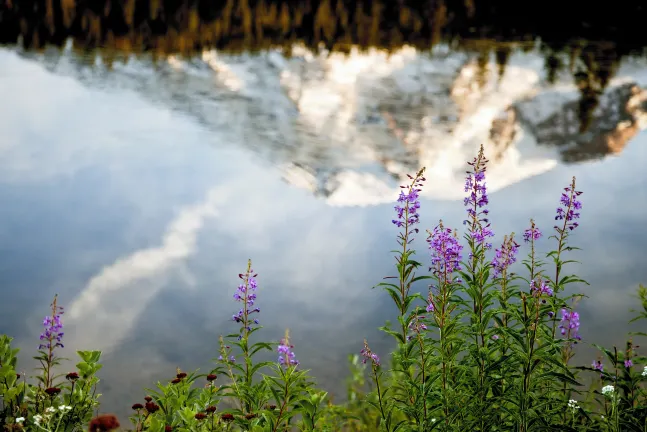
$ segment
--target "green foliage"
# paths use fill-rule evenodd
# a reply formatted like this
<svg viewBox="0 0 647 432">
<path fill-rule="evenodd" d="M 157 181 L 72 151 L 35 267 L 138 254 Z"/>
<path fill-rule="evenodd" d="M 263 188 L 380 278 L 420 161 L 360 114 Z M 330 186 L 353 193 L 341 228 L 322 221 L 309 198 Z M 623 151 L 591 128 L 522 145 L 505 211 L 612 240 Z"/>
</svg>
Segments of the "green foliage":
<svg viewBox="0 0 647 432">
<path fill-rule="evenodd" d="M 17 372 L 17 356 L 19 349 L 11 347 L 12 338 L 0 334 L 0 399 L 2 406 L 0 413 L 0 425 L 3 430 L 11 430 L 19 425 L 30 430 L 61 431 L 78 431 L 85 430 L 94 410 L 99 404 L 97 399 L 101 396 L 95 392 L 99 380 L 95 375 L 101 368 L 99 351 L 78 351 L 77 353 L 81 360 L 76 366 L 79 372 L 56 376 L 48 388 L 43 387 L 46 380 L 43 374 L 34 377 L 35 384 L 29 383 L 25 377 Z M 44 359 L 43 353 L 35 358 Z"/>
</svg>

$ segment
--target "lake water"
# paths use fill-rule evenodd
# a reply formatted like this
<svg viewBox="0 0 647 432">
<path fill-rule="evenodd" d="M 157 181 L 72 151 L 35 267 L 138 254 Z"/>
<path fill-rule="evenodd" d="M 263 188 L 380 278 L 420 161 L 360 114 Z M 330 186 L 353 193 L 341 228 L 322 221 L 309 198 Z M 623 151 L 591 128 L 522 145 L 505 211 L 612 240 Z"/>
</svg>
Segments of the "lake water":
<svg viewBox="0 0 647 432">
<path fill-rule="evenodd" d="M 583 341 L 622 346 L 637 284 L 646 283 L 647 197 L 647 61 L 638 55 L 618 60 L 602 86 L 594 74 L 581 78 L 587 62 L 576 59 L 573 70 L 546 71 L 546 56 L 536 48 L 511 48 L 502 66 L 501 56 L 439 43 L 431 53 L 407 47 L 390 52 L 317 53 L 296 43 L 289 57 L 277 49 L 258 53 L 203 50 L 188 59 L 170 55 L 157 60 L 126 54 L 113 62 L 103 52 L 81 54 L 68 44 L 61 50 L 30 51 L 10 46 L 0 49 L 0 331 L 16 337 L 26 369 L 37 347 L 42 319 L 55 292 L 66 309 L 65 355 L 71 357 L 75 349 L 99 349 L 104 351 L 102 377 L 103 410 L 124 413 L 145 394 L 142 388 L 173 376 L 176 366 L 207 369 L 216 352 L 218 335 L 236 329 L 230 318 L 239 306 L 231 299 L 249 257 L 258 275 L 263 336 L 277 341 L 288 327 L 299 359 L 325 387 L 342 399 L 347 355 L 359 351 L 366 336 L 376 351 L 385 353 L 391 345 L 376 328 L 395 314 L 387 294 L 370 288 L 395 271 L 391 254 L 398 230 L 390 223 L 399 184 L 423 165 L 428 171 L 421 212 L 422 227 L 432 229 L 440 219 L 458 229 L 466 214 L 462 202 L 465 165 L 483 143 L 490 162 L 488 177 L 493 225 L 498 242 L 511 231 L 521 233 L 532 216 L 543 230 L 549 231 L 562 188 L 576 175 L 584 206 L 580 228 L 572 236 L 581 265 L 575 270 L 592 284 L 576 288 L 591 297 L 580 304 Z M 589 365 L 596 352 L 582 343 L 577 361 Z M 591 87 L 597 88 L 596 103 L 585 109 Z"/>
</svg>

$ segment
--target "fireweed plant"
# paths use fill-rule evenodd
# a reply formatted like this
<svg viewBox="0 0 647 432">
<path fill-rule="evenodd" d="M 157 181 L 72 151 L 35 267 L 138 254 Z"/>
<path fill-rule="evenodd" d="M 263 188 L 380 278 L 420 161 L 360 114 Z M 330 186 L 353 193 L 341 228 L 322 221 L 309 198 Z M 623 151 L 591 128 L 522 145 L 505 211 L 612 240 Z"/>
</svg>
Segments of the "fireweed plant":
<svg viewBox="0 0 647 432">
<path fill-rule="evenodd" d="M 576 307 L 584 294 L 565 294 L 587 283 L 566 270 L 575 262 L 569 255 L 578 249 L 570 244 L 570 234 L 577 229 L 582 205 L 574 178 L 562 192 L 554 217 L 556 225 L 548 238 L 533 219 L 519 237 L 514 233 L 505 234 L 496 246 L 489 216 L 486 176 L 487 161 L 482 146 L 466 175 L 464 201 L 466 213 L 462 238 L 455 227 L 441 220 L 427 235 L 424 258 L 415 259 L 414 242 L 420 235 L 420 194 L 425 182 L 423 167 L 403 186 L 397 201 L 393 223 L 399 228 L 395 253 L 397 274 L 376 285 L 384 289 L 396 305 L 398 316 L 395 327 L 387 322 L 381 329 L 394 338 L 395 348 L 384 362 L 365 339 L 362 350 L 349 357 L 351 373 L 347 386 L 347 401 L 336 405 L 327 393 L 318 389 L 300 364 L 288 331 L 279 342 L 268 343 L 256 338 L 261 329 L 257 299 L 258 282 L 250 260 L 232 297 L 241 306 L 231 319 L 238 331 L 218 338 L 215 367 L 206 374 L 176 370 L 174 376 L 132 405 L 131 422 L 135 431 L 360 431 L 364 432 L 489 431 L 640 431 L 647 432 L 647 358 L 638 354 L 639 347 L 629 338 L 623 351 L 596 346 L 601 353 L 588 367 L 570 365 L 580 337 L 580 317 Z M 77 351 L 82 360 L 75 371 L 56 375 L 63 346 L 63 310 L 54 298 L 51 315 L 45 318 L 37 359 L 40 366 L 32 384 L 16 367 L 18 349 L 11 347 L 12 338 L 0 334 L 0 427 L 4 430 L 64 431 L 117 429 L 120 424 L 112 414 L 98 415 L 97 372 L 101 367 L 99 351 Z M 632 321 L 647 319 L 647 288 L 640 286 L 637 293 L 643 309 Z M 275 351 L 275 361 L 256 361 L 258 353 Z M 538 245 L 550 241 L 555 246 L 550 253 L 540 254 Z M 527 273 L 519 276 L 510 269 L 520 260 Z M 585 371 L 593 378 L 587 391 L 580 381 Z M 416 292 L 413 285 L 428 284 L 426 292 Z M 647 333 L 635 332 L 629 335 L 641 337 Z"/>
<path fill-rule="evenodd" d="M 462 244 L 457 232 L 441 220 L 428 235 L 430 274 L 419 274 L 424 267 L 420 259 L 414 259 L 413 241 L 419 230 L 420 193 L 425 179 L 422 169 L 402 189 L 395 207 L 399 249 L 395 251 L 397 275 L 377 285 L 385 289 L 397 307 L 399 325 L 393 329 L 388 323 L 382 329 L 393 337 L 396 343 L 388 373 L 379 370 L 381 366 L 371 358 L 376 397 L 374 408 L 380 416 L 380 430 L 443 431 L 636 430 L 647 431 L 644 389 L 640 385 L 647 375 L 647 370 L 635 372 L 636 348 L 630 340 L 624 353 L 599 347 L 612 365 L 612 372 L 606 372 L 600 359 L 589 367 L 570 366 L 576 345 L 581 341 L 579 315 L 575 308 L 583 293 L 565 294 L 570 285 L 587 285 L 584 280 L 565 271 L 575 261 L 567 256 L 578 248 L 571 245 L 569 236 L 578 226 L 582 205 L 575 179 L 563 190 L 554 218 L 556 222 L 551 239 L 555 249 L 542 257 L 536 247 L 545 236 L 532 219 L 521 235 L 528 249 L 522 262 L 527 271 L 527 278 L 513 273 L 510 268 L 519 258 L 520 246 L 514 233 L 505 235 L 501 244 L 492 251 L 494 233 L 490 225 L 486 181 L 487 160 L 482 147 L 466 175 L 464 203 L 466 208 L 465 231 Z M 600 378 L 584 401 L 579 373 L 584 370 L 596 372 Z M 423 280 L 430 282 L 427 295 L 412 291 L 412 285 Z M 647 312 L 647 290 L 641 288 L 643 307 Z M 602 407 L 602 411 L 593 409 L 596 403 Z"/>
<path fill-rule="evenodd" d="M 240 304 L 240 310 L 232 316 L 232 321 L 240 326 L 237 332 L 219 337 L 218 346 L 219 356 L 213 361 L 217 364 L 208 374 L 186 373 L 178 369 L 175 376 L 167 383 L 157 383 L 157 390 L 149 390 L 143 401 L 132 405 L 135 414 L 130 418 L 136 430 L 164 431 L 173 430 L 206 431 L 243 431 L 274 432 L 289 430 L 296 427 L 305 431 L 313 431 L 323 413 L 327 393 L 316 390 L 306 371 L 299 368 L 299 363 L 287 330 L 278 344 L 251 340 L 262 327 L 259 320 L 260 308 L 256 305 L 258 284 L 250 260 L 245 273 L 239 275 L 241 282 L 233 295 L 234 300 Z M 254 361 L 254 357 L 261 351 L 272 351 L 276 345 L 276 361 Z"/>
<path fill-rule="evenodd" d="M 29 379 L 24 372 L 17 372 L 17 355 L 20 348 L 12 348 L 11 344 L 13 339 L 5 335 L 0 335 L 0 429 L 4 430 L 67 431 L 85 430 L 95 410 L 99 405 L 96 387 L 99 380 L 95 375 L 103 366 L 99 363 L 100 351 L 76 351 L 81 360 L 76 366 L 76 371 L 56 374 L 54 370 L 64 359 L 58 356 L 58 351 L 64 348 L 63 341 L 63 308 L 57 304 L 57 295 L 51 305 L 51 315 L 45 317 L 37 355 L 33 358 L 39 362 L 38 374 Z"/>
</svg>

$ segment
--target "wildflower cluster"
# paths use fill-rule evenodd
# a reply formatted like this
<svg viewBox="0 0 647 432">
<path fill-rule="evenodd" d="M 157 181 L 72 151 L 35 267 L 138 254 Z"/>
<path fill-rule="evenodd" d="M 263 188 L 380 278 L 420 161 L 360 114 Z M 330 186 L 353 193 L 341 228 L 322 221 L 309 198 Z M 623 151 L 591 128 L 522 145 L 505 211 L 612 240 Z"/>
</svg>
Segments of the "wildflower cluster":
<svg viewBox="0 0 647 432">
<path fill-rule="evenodd" d="M 563 274 L 572 260 L 563 257 L 577 248 L 569 245 L 568 236 L 577 227 L 582 207 L 574 178 L 562 194 L 555 219 L 564 222 L 555 228 L 556 249 L 544 255 L 555 263 L 554 272 L 547 269 L 536 246 L 543 236 L 533 219 L 521 235 L 529 252 L 523 262 L 529 273 L 527 278 L 510 271 L 523 247 L 516 242 L 514 233 L 504 236 L 500 246 L 491 253 L 493 233 L 490 225 L 486 181 L 487 160 L 482 146 L 467 175 L 465 184 L 467 215 L 464 246 L 457 233 L 440 221 L 427 238 L 429 254 L 424 260 L 413 260 L 412 234 L 419 232 L 422 187 L 425 180 L 422 168 L 398 194 L 394 224 L 400 229 L 395 260 L 397 272 L 394 282 L 380 282 L 397 307 L 397 329 L 387 324 L 380 329 L 394 338 L 396 345 L 385 368 L 366 340 L 358 354 L 351 356 L 352 375 L 346 403 L 334 405 L 326 392 L 318 390 L 297 359 L 287 330 L 279 342 L 254 341 L 262 327 L 255 317 L 260 311 L 256 304 L 259 285 L 250 261 L 232 298 L 243 306 L 232 318 L 239 331 L 218 337 L 218 355 L 213 369 L 204 374 L 184 372 L 178 367 L 172 377 L 148 391 L 143 401 L 132 404 L 133 415 L 130 419 L 137 431 L 285 431 L 289 430 L 316 431 L 398 432 L 419 431 L 520 431 L 551 430 L 619 432 L 626 430 L 643 430 L 647 420 L 647 391 L 642 384 L 647 378 L 647 365 L 635 372 L 634 365 L 647 361 L 630 338 L 624 351 L 600 349 L 608 361 L 606 370 L 601 357 L 586 367 L 572 367 L 573 344 L 580 340 L 580 316 L 573 308 L 583 294 L 563 295 L 568 284 L 587 284 L 575 275 Z M 108 431 L 121 427 L 117 418 L 111 414 L 92 415 L 98 406 L 96 391 L 99 351 L 78 351 L 81 360 L 74 371 L 57 375 L 53 369 L 59 364 L 54 349 L 63 349 L 63 309 L 54 297 L 51 314 L 45 318 L 38 358 L 42 372 L 34 386 L 15 370 L 17 350 L 10 348 L 11 339 L 0 334 L 0 430 L 66 430 Z M 590 398 L 581 398 L 580 370 L 596 373 Z M 257 361 L 255 356 L 264 350 L 276 353 L 275 361 Z M 638 291 L 645 312 L 637 318 L 647 318 L 647 287 Z M 427 296 L 415 290 L 422 281 L 429 281 Z M 366 370 L 372 384 L 366 394 Z M 470 252 L 463 261 L 464 247 Z"/>
</svg>

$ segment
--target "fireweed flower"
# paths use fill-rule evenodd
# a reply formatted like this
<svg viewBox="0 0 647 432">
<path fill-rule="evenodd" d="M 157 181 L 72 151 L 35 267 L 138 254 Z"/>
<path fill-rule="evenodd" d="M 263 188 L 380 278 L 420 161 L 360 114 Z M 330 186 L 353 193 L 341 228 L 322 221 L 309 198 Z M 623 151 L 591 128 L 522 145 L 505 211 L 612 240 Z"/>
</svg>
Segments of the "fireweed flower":
<svg viewBox="0 0 647 432">
<path fill-rule="evenodd" d="M 260 308 L 253 308 L 256 297 L 257 282 L 256 280 L 257 274 L 255 274 L 251 267 L 251 260 L 249 260 L 247 269 L 245 274 L 239 274 L 239 278 L 243 281 L 238 287 L 233 296 L 236 301 L 243 303 L 243 308 L 236 314 L 231 317 L 233 321 L 243 324 L 243 333 L 249 332 L 252 330 L 251 323 L 258 325 L 258 320 L 248 318 L 251 314 L 260 312 Z M 242 334 L 240 335 L 239 340 L 242 338 Z"/>
<path fill-rule="evenodd" d="M 570 338 L 574 338 L 578 340 L 582 340 L 578 333 L 579 325 L 579 314 L 574 311 L 569 311 L 566 309 L 561 309 L 562 314 L 561 323 L 559 327 L 561 332 L 562 336 L 566 336 Z"/>
<path fill-rule="evenodd" d="M 418 335 L 422 332 L 427 330 L 427 326 L 421 320 L 425 319 L 425 316 L 416 315 L 409 324 L 408 326 L 409 330 Z M 412 335 L 410 335 L 406 337 L 409 340 L 413 339 L 416 336 Z"/>
<path fill-rule="evenodd" d="M 516 255 L 519 249 L 519 246 L 514 239 L 514 233 L 509 236 L 511 237 L 505 236 L 500 248 L 495 249 L 495 258 L 493 259 L 491 264 L 494 269 L 493 275 L 495 278 L 506 272 L 511 265 L 517 261 Z"/>
<path fill-rule="evenodd" d="M 481 145 L 478 155 L 473 162 L 467 163 L 472 167 L 472 171 L 467 171 L 467 176 L 465 184 L 465 191 L 468 195 L 464 200 L 464 205 L 467 207 L 468 217 L 463 223 L 469 226 L 470 236 L 476 244 L 484 246 L 485 249 L 490 249 L 493 244 L 486 242 L 487 238 L 495 236 L 493 232 L 490 228 L 490 224 L 487 217 L 489 210 L 485 207 L 489 202 L 486 185 L 485 178 L 486 165 L 488 161 L 485 157 L 483 145 Z"/>
<path fill-rule="evenodd" d="M 64 314 L 63 307 L 57 305 L 57 296 L 55 296 L 52 305 L 51 303 L 52 312 L 52 316 L 46 316 L 43 321 L 44 331 L 40 336 L 40 340 L 44 342 L 39 345 L 39 350 L 46 349 L 50 351 L 57 347 L 64 347 L 61 341 L 64 334 L 63 331 L 63 324 L 60 316 Z"/>
<path fill-rule="evenodd" d="M 553 295 L 553 289 L 548 286 L 544 280 L 540 280 L 538 284 L 535 280 L 531 280 L 530 285 L 530 290 L 533 296 L 541 297 L 542 295 L 551 296 Z M 579 319 L 579 317 L 576 312 L 575 313 L 577 318 Z M 566 331 L 562 331 L 562 335 L 564 335 Z M 579 320 L 578 325 L 579 327 Z"/>
<path fill-rule="evenodd" d="M 291 350 L 295 347 L 289 343 L 289 332 L 290 331 L 286 330 L 285 337 L 281 341 L 277 349 L 279 354 L 278 359 L 278 363 L 283 366 L 287 367 L 292 366 L 296 366 L 300 363 L 296 358 L 295 353 Z"/>
<path fill-rule="evenodd" d="M 442 219 L 434 229 L 427 240 L 431 254 L 431 266 L 429 270 L 445 282 L 452 282 L 451 273 L 462 270 L 460 264 L 462 257 L 461 252 L 463 248 L 459 243 L 456 233 L 450 229 L 443 227 Z"/>
<path fill-rule="evenodd" d="M 633 363 L 631 359 L 626 359 L 624 362 L 625 369 L 626 368 L 631 368 L 633 365 Z"/>
<path fill-rule="evenodd" d="M 598 371 L 603 372 L 604 368 L 602 361 L 598 360 L 594 360 L 592 364 L 593 369 Z"/>
<path fill-rule="evenodd" d="M 528 243 L 529 242 L 538 240 L 542 235 L 541 231 L 537 228 L 536 227 L 534 221 L 531 220 L 531 228 L 526 229 L 523 234 L 523 236 L 524 242 Z"/>
<path fill-rule="evenodd" d="M 423 183 L 426 179 L 421 175 L 425 172 L 423 167 L 415 177 L 407 175 L 412 181 L 411 185 L 407 186 L 401 186 L 400 194 L 397 201 L 398 203 L 394 208 L 396 212 L 397 219 L 392 220 L 392 223 L 401 228 L 401 227 L 414 225 L 419 223 L 419 215 L 418 211 L 420 208 L 419 194 Z M 414 229 L 414 232 L 418 232 L 418 229 Z"/>
<path fill-rule="evenodd" d="M 565 188 L 560 200 L 560 207 L 557 208 L 556 213 L 555 220 L 564 220 L 564 229 L 573 230 L 580 225 L 578 222 L 574 222 L 575 219 L 579 219 L 580 215 L 579 211 L 582 207 L 581 203 L 577 198 L 583 193 L 580 191 L 575 191 L 575 177 L 573 177 L 571 185 Z"/>
<path fill-rule="evenodd" d="M 372 352 L 368 345 L 368 344 L 365 338 L 364 343 L 364 347 L 360 352 L 363 358 L 363 364 L 367 364 L 367 360 L 370 360 L 374 368 L 379 367 L 380 365 L 380 359 L 378 355 Z"/>
</svg>

